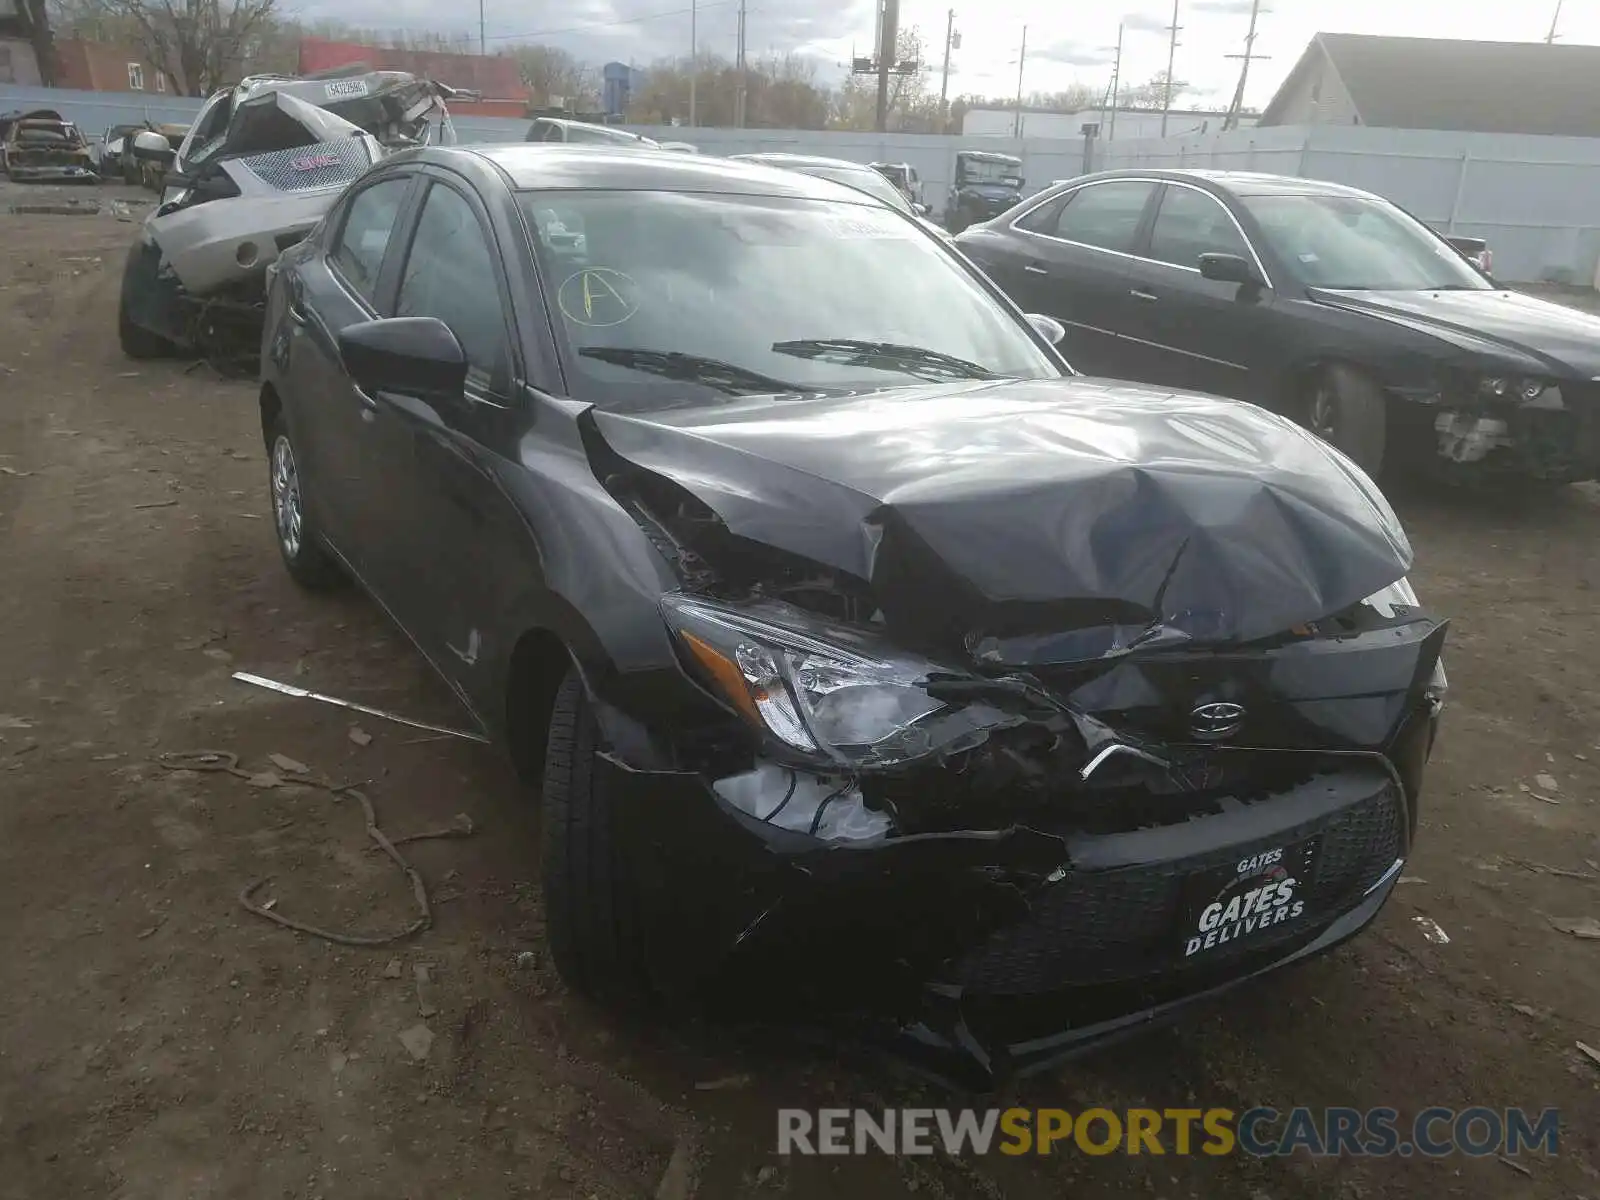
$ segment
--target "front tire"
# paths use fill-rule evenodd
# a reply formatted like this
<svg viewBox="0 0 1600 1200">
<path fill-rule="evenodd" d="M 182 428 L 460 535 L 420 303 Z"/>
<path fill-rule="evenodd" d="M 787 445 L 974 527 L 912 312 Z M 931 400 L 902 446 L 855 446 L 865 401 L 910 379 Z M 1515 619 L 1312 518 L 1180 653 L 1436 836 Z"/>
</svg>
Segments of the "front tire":
<svg viewBox="0 0 1600 1200">
<path fill-rule="evenodd" d="M 1309 429 L 1344 453 L 1375 479 L 1380 474 L 1386 454 L 1387 430 L 1387 401 L 1380 387 L 1365 374 L 1345 364 L 1333 364 L 1320 371 L 1313 381 L 1304 402 L 1304 423 Z"/>
<path fill-rule="evenodd" d="M 541 874 L 548 944 L 556 967 L 565 982 L 582 995 L 612 1007 L 635 1010 L 648 1006 L 651 996 L 640 933 L 638 897 L 624 865 L 615 826 L 615 811 L 603 777 L 595 768 L 601 745 L 600 733 L 579 674 L 570 668 L 555 697 L 547 738 L 542 794 Z"/>
<path fill-rule="evenodd" d="M 304 506 L 303 485 L 293 443 L 282 414 L 273 418 L 267 434 L 269 465 L 269 489 L 277 542 L 285 567 L 296 583 L 311 591 L 328 591 L 343 582 L 343 575 L 324 545 Z"/>
</svg>

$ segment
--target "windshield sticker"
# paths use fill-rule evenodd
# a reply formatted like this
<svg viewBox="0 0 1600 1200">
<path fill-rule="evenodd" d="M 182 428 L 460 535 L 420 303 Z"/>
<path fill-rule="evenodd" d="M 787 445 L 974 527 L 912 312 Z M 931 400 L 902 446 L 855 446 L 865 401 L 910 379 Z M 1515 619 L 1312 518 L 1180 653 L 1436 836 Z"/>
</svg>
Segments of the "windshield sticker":
<svg viewBox="0 0 1600 1200">
<path fill-rule="evenodd" d="M 607 268 L 588 268 L 574 273 L 561 285 L 557 296 L 558 306 L 565 317 L 574 324 L 590 327 L 607 327 L 624 323 L 638 311 L 639 286 L 633 278 L 622 272 Z"/>
<path fill-rule="evenodd" d="M 349 79 L 328 82 L 325 86 L 326 97 L 330 100 L 344 98 L 366 96 L 369 91 L 366 79 Z"/>
</svg>

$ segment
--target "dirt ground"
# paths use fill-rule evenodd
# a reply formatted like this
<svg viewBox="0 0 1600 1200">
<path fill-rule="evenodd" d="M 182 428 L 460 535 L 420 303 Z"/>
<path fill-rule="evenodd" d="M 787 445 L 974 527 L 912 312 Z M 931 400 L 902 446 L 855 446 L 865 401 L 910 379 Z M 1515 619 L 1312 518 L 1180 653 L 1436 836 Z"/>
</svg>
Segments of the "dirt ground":
<svg viewBox="0 0 1600 1200">
<path fill-rule="evenodd" d="M 238 668 L 448 725 L 462 719 L 406 643 L 362 597 L 310 598 L 293 587 L 275 556 L 253 389 L 181 363 L 133 363 L 119 356 L 113 322 L 122 256 L 137 226 L 113 216 L 12 215 L 20 189 L 0 186 L 0 1198 L 159 1197 L 829 1197 L 1247 1197 L 1253 1200 L 1386 1197 L 1600 1198 L 1600 1068 L 1575 1043 L 1600 1044 L 1600 943 L 1559 932 L 1548 918 L 1600 918 L 1600 541 L 1600 502 L 1581 487 L 1515 505 L 1424 494 L 1399 498 L 1420 559 L 1414 578 L 1425 600 L 1454 619 L 1447 652 L 1453 692 L 1407 877 L 1375 927 L 1350 946 L 1154 1033 L 1025 1084 L 1014 1098 L 1037 1105 L 1355 1105 L 1560 1107 L 1564 1124 L 1557 1158 L 1333 1161 L 1183 1158 L 779 1159 L 774 1150 L 778 1106 L 943 1104 L 943 1093 L 874 1063 L 726 1029 L 624 1029 L 569 997 L 543 958 L 532 811 L 494 751 L 232 682 Z M 435 895 L 434 927 L 390 948 L 345 950 L 243 912 L 235 896 L 250 879 L 272 876 L 258 897 L 315 924 L 380 934 L 413 919 L 404 877 L 368 848 L 358 807 L 314 788 L 162 767 L 158 755 L 203 749 L 234 753 L 249 772 L 295 777 L 266 756 L 287 755 L 326 780 L 363 782 L 391 836 L 472 820 L 475 836 L 404 846 Z M 1447 945 L 1423 937 L 1421 915 L 1448 932 Z"/>
</svg>

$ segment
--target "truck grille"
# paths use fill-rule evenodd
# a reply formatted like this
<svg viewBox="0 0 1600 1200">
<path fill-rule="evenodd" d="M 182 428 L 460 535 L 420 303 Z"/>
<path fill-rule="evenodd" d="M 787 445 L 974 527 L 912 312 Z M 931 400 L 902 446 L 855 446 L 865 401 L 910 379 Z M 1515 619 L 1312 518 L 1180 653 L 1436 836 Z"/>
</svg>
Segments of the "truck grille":
<svg viewBox="0 0 1600 1200">
<path fill-rule="evenodd" d="M 1161 975 L 1182 965 L 1183 883 L 1194 872 L 1220 867 L 1261 850 L 1313 835 L 1319 838 L 1313 881 L 1302 894 L 1308 919 L 1285 923 L 1205 954 L 1210 963 L 1293 940 L 1347 910 L 1394 864 L 1402 848 L 1401 807 L 1391 785 L 1376 795 L 1308 827 L 1283 831 L 1261 841 L 1232 846 L 1207 856 L 1113 870 L 1072 874 L 1058 884 L 1048 885 L 1037 895 L 1027 919 L 997 932 L 955 966 L 955 980 L 977 995 L 1021 996 L 1063 988 Z"/>
<path fill-rule="evenodd" d="M 362 138 L 350 138 L 244 157 L 240 162 L 266 184 L 280 191 L 308 190 L 345 184 L 361 175 L 372 163 L 367 143 Z"/>
</svg>

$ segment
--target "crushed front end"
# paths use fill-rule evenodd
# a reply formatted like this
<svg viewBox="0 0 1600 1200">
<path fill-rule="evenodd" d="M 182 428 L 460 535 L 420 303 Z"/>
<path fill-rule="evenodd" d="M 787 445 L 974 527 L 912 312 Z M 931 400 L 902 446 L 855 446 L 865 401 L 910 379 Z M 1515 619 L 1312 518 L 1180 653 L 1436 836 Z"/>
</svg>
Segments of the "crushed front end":
<svg viewBox="0 0 1600 1200">
<path fill-rule="evenodd" d="M 268 270 L 282 252 L 307 237 L 348 184 L 393 150 L 454 137 L 445 102 L 455 91 L 404 72 L 369 72 L 324 79 L 251 77 L 226 96 L 214 132 L 197 126 L 179 153 L 160 206 L 147 221 L 124 269 L 122 312 L 127 320 L 176 347 L 194 351 L 225 373 L 253 377 L 257 370 Z"/>
<path fill-rule="evenodd" d="M 608 786 L 625 808 L 634 868 L 646 886 L 656 978 L 676 981 L 737 1015 L 875 1014 L 929 1070 L 975 1090 L 1156 1018 L 1187 1001 L 1342 941 L 1376 916 L 1410 851 L 1421 784 L 1445 690 L 1439 659 L 1445 631 L 1403 588 L 1278 642 L 1221 653 L 1131 654 L 1109 663 L 954 672 L 868 649 L 858 635 L 789 609 L 668 600 L 687 672 L 746 719 L 753 743 L 702 741 L 675 771 L 656 773 L 611 758 Z"/>
<path fill-rule="evenodd" d="M 999 405 L 963 437 L 1012 438 L 1057 478 L 1026 484 L 1019 459 L 961 480 L 920 483 L 891 507 L 867 497 L 869 571 L 840 571 L 856 543 L 794 516 L 801 486 L 816 511 L 866 491 L 867 451 L 834 470 L 856 481 L 824 502 L 818 483 L 716 457 L 705 438 L 798 457 L 785 430 L 726 419 L 690 451 L 609 415 L 589 448 L 598 475 L 684 582 L 660 603 L 683 676 L 720 706 L 724 721 L 676 730 L 659 758 L 616 740 L 603 768 L 643 894 L 652 977 L 740 1017 L 875 1013 L 878 1031 L 941 1077 L 978 1090 L 1159 1018 L 1194 999 L 1334 945 L 1370 923 L 1394 886 L 1416 831 L 1421 784 L 1447 689 L 1440 657 L 1447 627 L 1423 608 L 1403 576 L 1411 555 L 1380 496 L 1286 424 L 1261 428 L 1263 457 L 1284 480 L 1214 474 L 1208 481 L 1100 459 L 1070 481 L 1044 400 L 1012 417 Z M 1120 436 L 1143 434 L 1144 411 L 1119 396 Z M 996 599 L 1010 580 L 1061 600 Z M 860 431 L 869 399 L 839 402 Z M 1198 400 L 1183 435 L 1205 428 Z M 901 402 L 898 415 L 915 428 L 915 404 Z"/>
</svg>

